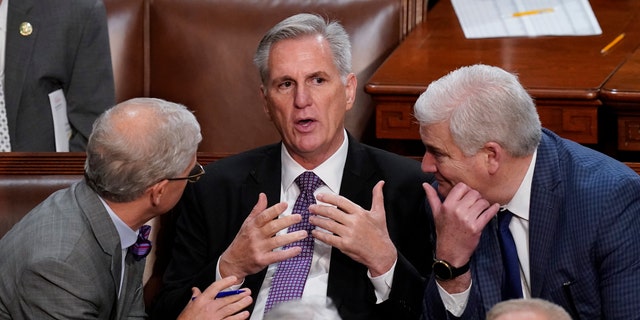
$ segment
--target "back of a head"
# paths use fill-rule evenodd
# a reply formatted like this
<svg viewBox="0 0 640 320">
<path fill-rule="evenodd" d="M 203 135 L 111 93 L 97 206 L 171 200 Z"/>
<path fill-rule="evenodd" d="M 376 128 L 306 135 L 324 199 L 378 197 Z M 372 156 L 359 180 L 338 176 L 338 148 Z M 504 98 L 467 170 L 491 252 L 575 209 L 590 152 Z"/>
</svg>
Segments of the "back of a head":
<svg viewBox="0 0 640 320">
<path fill-rule="evenodd" d="M 311 35 L 317 35 L 323 37 L 329 44 L 334 57 L 334 61 L 344 81 L 349 73 L 351 73 L 352 64 L 351 59 L 351 46 L 349 36 L 341 24 L 335 21 L 327 21 L 317 14 L 301 13 L 289 17 L 280 22 L 270 29 L 263 37 L 259 44 L 254 57 L 254 64 L 257 66 L 263 85 L 269 76 L 268 62 L 271 48 L 277 42 L 289 39 L 294 39 Z"/>
<path fill-rule="evenodd" d="M 536 298 L 531 299 L 517 299 L 504 301 L 497 304 L 487 313 L 486 320 L 571 320 L 571 316 L 561 307 L 549 301 Z"/>
<path fill-rule="evenodd" d="M 319 297 L 317 298 L 305 298 L 298 300 L 291 300 L 276 305 L 264 316 L 263 320 L 298 320 L 302 319 L 307 320 L 340 320 L 341 318 L 337 311 L 337 310 L 330 298 Z"/>
<path fill-rule="evenodd" d="M 495 66 L 478 64 L 459 68 L 431 83 L 414 105 L 414 115 L 421 125 L 430 125 L 449 121 L 452 138 L 466 155 L 473 155 L 489 141 L 499 142 L 512 156 L 520 157 L 532 154 L 538 145 L 541 135 L 541 125 L 533 99 L 519 82 L 517 76 Z"/>
<path fill-rule="evenodd" d="M 165 178 L 178 175 L 191 163 L 202 138 L 199 125 L 194 115 L 185 106 L 160 99 L 150 98 L 135 98 L 121 103 L 103 113 L 95 122 L 87 147 L 87 158 L 85 164 L 85 175 L 88 185 L 103 198 L 116 202 L 127 202 L 139 198 L 148 187 Z"/>
</svg>

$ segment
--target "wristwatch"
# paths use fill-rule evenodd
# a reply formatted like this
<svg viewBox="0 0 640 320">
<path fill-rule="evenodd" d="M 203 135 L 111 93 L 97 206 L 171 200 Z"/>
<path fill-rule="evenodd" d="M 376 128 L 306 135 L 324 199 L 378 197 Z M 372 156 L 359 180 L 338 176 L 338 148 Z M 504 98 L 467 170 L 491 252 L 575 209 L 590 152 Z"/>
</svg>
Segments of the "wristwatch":
<svg viewBox="0 0 640 320">
<path fill-rule="evenodd" d="M 462 266 L 458 268 L 452 266 L 451 264 L 444 260 L 435 259 L 432 265 L 432 269 L 435 275 L 438 280 L 444 280 L 444 281 L 453 279 L 465 273 L 469 270 L 469 262 Z"/>
</svg>

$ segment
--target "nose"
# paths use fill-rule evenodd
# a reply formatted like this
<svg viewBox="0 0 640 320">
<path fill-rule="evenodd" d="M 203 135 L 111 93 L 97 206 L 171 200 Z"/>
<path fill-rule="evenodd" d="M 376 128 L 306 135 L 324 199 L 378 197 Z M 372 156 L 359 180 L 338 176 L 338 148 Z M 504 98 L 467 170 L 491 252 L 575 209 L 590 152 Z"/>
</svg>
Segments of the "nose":
<svg viewBox="0 0 640 320">
<path fill-rule="evenodd" d="M 428 173 L 435 173 L 437 170 L 435 164 L 435 159 L 433 155 L 427 151 L 426 151 L 422 159 L 421 166 L 422 171 Z"/>
<path fill-rule="evenodd" d="M 298 85 L 295 90 L 294 103 L 297 108 L 304 108 L 310 105 L 312 100 L 308 89 L 303 85 Z"/>
</svg>

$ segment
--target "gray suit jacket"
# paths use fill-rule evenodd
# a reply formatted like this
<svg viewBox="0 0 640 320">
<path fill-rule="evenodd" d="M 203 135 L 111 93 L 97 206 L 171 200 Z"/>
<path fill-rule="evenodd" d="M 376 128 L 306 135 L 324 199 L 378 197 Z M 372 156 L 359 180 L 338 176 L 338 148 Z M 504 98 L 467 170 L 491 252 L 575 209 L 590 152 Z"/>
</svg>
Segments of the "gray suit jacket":
<svg viewBox="0 0 640 320">
<path fill-rule="evenodd" d="M 121 246 L 117 231 L 107 212 L 97 196 L 82 180 L 66 189 L 56 192 L 35 208 L 10 230 L 0 241 L 0 273 L 2 277 L 0 284 L 0 319 L 120 319 L 145 317 L 142 295 L 142 276 L 145 260 L 134 262 L 128 254 L 126 261 L 126 273 L 121 295 L 118 300 L 121 270 Z"/>
<path fill-rule="evenodd" d="M 8 8 L 4 82 L 5 102 L 12 146 L 12 151 L 55 151 L 55 144 L 52 114 L 48 95 L 59 89 L 63 90 L 67 103 L 67 114 L 72 131 L 72 136 L 69 143 L 70 151 L 83 151 L 92 128 L 92 124 L 99 114 L 115 103 L 115 93 L 105 8 L 101 0 L 67 0 L 63 1 L 43 0 L 10 0 Z M 20 25 L 24 22 L 30 23 L 33 29 L 32 33 L 26 36 L 20 34 Z"/>
</svg>

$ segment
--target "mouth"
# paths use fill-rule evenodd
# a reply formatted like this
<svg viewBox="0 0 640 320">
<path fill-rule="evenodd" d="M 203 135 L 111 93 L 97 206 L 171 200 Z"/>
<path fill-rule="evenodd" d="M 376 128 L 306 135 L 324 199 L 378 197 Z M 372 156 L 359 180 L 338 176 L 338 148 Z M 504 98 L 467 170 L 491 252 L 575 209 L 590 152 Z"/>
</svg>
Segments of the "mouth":
<svg viewBox="0 0 640 320">
<path fill-rule="evenodd" d="M 295 126 L 299 132 L 310 132 L 315 127 L 314 124 L 318 122 L 317 121 L 311 118 L 303 118 L 305 119 L 300 119 L 295 121 Z"/>
</svg>

